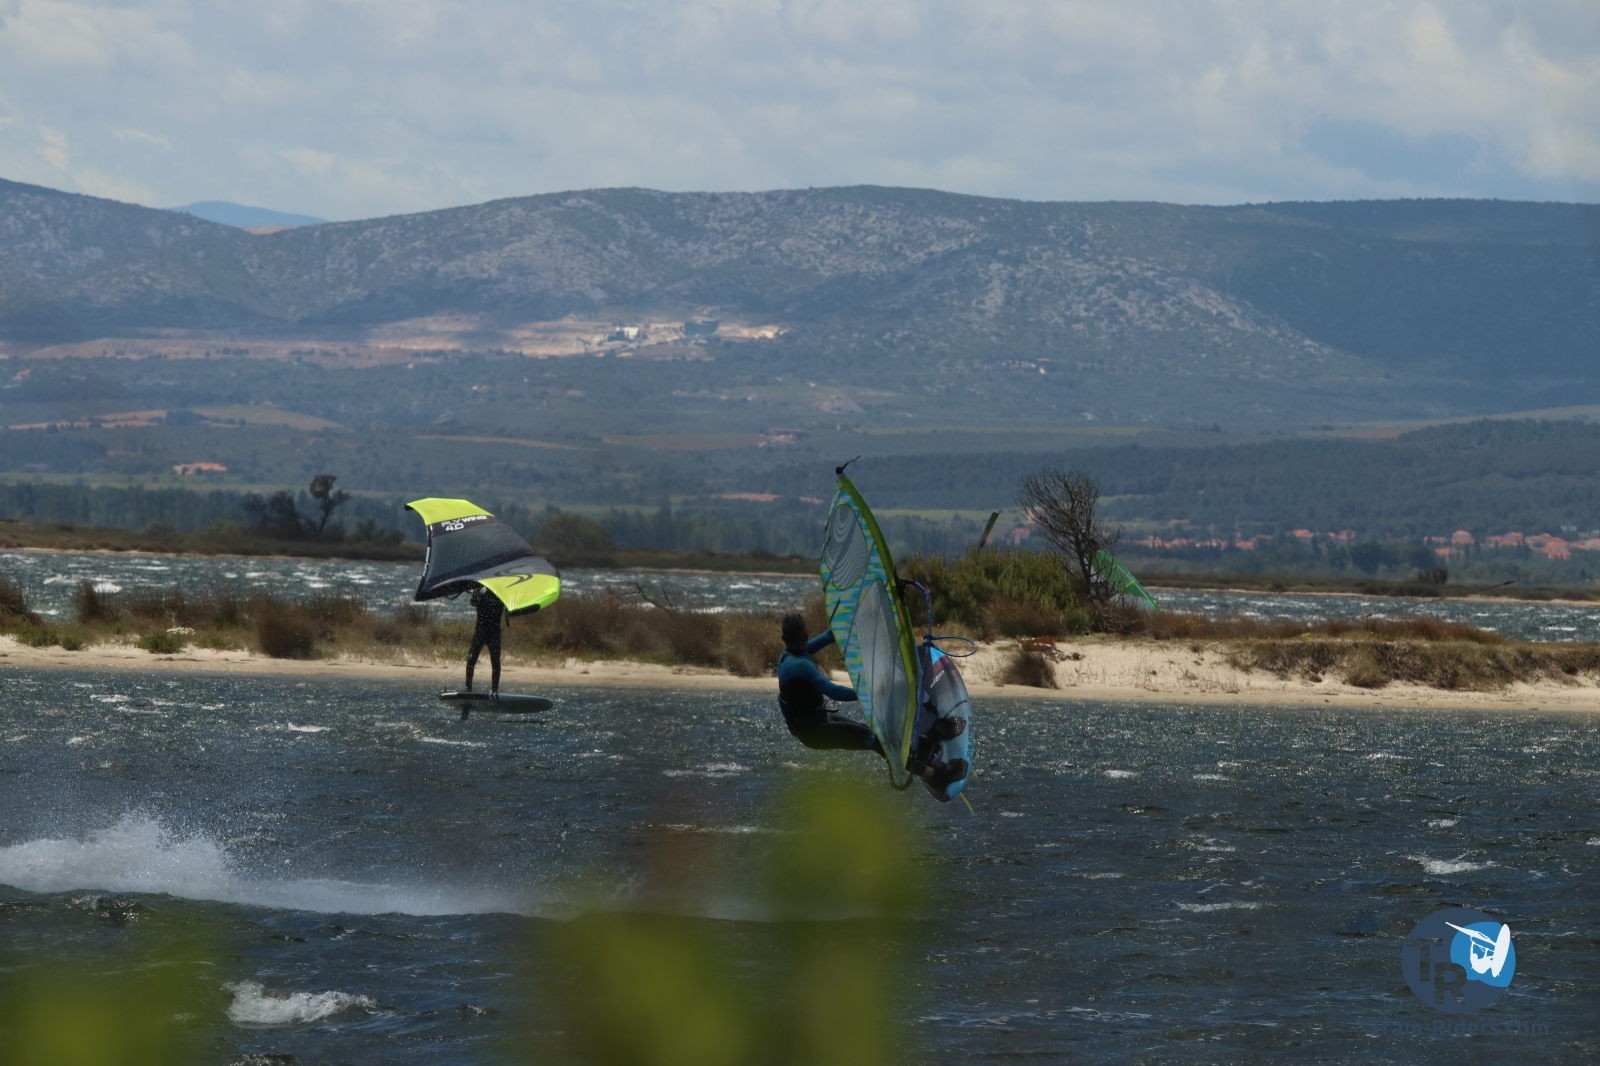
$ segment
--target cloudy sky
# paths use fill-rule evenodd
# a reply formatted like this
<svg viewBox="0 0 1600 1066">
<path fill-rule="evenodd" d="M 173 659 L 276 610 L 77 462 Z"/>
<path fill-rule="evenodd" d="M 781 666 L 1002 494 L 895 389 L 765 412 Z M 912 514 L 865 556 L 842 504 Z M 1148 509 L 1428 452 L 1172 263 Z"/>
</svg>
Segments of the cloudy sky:
<svg viewBox="0 0 1600 1066">
<path fill-rule="evenodd" d="M 366 218 L 545 192 L 612 186 L 728 191 L 872 183 L 1036 200 L 1148 199 L 1184 203 L 1449 196 L 1600 202 L 1600 0 L 220 0 L 0 0 L 0 177 L 161 207 L 214 198 L 337 219 Z"/>
</svg>

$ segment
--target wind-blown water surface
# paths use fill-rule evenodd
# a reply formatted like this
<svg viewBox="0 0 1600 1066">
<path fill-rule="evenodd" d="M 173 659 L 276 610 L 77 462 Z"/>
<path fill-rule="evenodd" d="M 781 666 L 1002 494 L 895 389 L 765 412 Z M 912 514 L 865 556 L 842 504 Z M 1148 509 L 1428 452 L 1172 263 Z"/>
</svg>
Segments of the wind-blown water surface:
<svg viewBox="0 0 1600 1066">
<path fill-rule="evenodd" d="M 905 1062 L 1145 1061 L 1579 1062 L 1600 1057 L 1600 813 L 1600 715 L 1107 704 L 1055 699 L 985 699 L 972 811 L 881 787 L 874 798 L 912 810 L 911 862 L 932 882 L 924 916 L 893 935 L 911 977 L 900 997 Z M 539 716 L 478 714 L 461 723 L 428 692 L 398 683 L 0 669 L 8 700 L 0 731 L 0 967 L 68 961 L 116 971 L 115 945 L 156 917 L 205 928 L 220 944 L 216 1009 L 199 1019 L 222 1060 L 275 1053 L 303 1062 L 497 1064 L 513 1020 L 532 1010 L 520 982 L 539 929 L 583 906 L 669 911 L 736 939 L 767 921 L 754 869 L 779 838 L 771 805 L 796 778 L 822 789 L 849 778 L 883 780 L 872 756 L 804 751 L 783 731 L 772 700 L 737 692 L 556 689 L 557 709 Z M 1511 990 L 1475 1019 L 1544 1030 L 1469 1037 L 1392 1036 L 1393 1025 L 1431 1025 L 1439 1015 L 1413 998 L 1400 972 L 1401 941 L 1416 922 L 1446 904 L 1486 909 L 1513 926 L 1519 962 Z M 693 893 L 664 898 L 652 871 L 664 848 L 693 870 Z"/>
<path fill-rule="evenodd" d="M 0 552 L 0 573 L 21 584 L 33 609 L 64 620 L 72 617 L 74 592 L 84 580 L 109 593 L 163 591 L 178 586 L 193 592 L 267 593 L 294 598 L 333 594 L 355 597 L 374 609 L 386 610 L 410 601 L 420 575 L 420 565 L 382 562 L 58 552 Z M 1423 616 L 1480 627 L 1513 639 L 1600 642 L 1600 606 L 1489 599 L 1447 599 L 1265 593 L 1215 590 L 1158 590 L 1162 609 L 1215 617 L 1236 616 L 1313 622 L 1332 617 L 1400 619 Z M 818 588 L 816 575 L 758 575 L 697 572 L 569 569 L 562 573 L 564 594 L 590 594 L 609 589 L 632 599 L 641 595 L 689 610 L 782 611 L 800 604 Z M 439 601 L 432 609 L 462 612 L 465 605 Z"/>
</svg>

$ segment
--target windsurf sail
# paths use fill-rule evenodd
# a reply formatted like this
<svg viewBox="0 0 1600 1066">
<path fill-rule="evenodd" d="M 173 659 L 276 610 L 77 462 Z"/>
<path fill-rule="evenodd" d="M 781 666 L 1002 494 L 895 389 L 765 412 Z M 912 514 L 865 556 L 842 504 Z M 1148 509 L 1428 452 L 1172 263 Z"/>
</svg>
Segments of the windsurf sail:
<svg viewBox="0 0 1600 1066">
<path fill-rule="evenodd" d="M 557 601 L 560 585 L 558 572 L 511 526 L 479 506 L 465 499 L 423 498 L 405 504 L 427 523 L 427 549 L 424 572 L 414 598 L 417 602 L 458 594 L 480 583 L 503 601 L 510 616 L 537 610 Z"/>
<path fill-rule="evenodd" d="M 1112 554 L 1109 550 L 1101 548 L 1094 557 L 1094 568 L 1113 590 L 1120 595 L 1143 600 L 1153 610 L 1159 610 L 1157 603 L 1132 573 L 1127 570 Z"/>
<path fill-rule="evenodd" d="M 886 541 L 864 499 L 840 467 L 837 471 L 836 491 L 827 522 L 820 562 L 828 620 L 866 719 L 887 754 L 891 784 L 903 790 L 913 779 L 906 766 L 917 716 L 917 670 L 914 631 Z"/>
</svg>

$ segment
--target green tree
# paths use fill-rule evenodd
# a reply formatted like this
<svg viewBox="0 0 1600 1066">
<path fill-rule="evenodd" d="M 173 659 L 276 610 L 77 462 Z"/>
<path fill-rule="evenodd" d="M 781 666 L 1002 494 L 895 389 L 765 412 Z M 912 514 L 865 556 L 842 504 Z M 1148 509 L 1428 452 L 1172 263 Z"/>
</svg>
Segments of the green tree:
<svg viewBox="0 0 1600 1066">
<path fill-rule="evenodd" d="M 269 496 L 252 493 L 244 498 L 241 505 L 250 527 L 272 536 L 288 539 L 297 539 L 305 535 L 308 530 L 307 521 L 300 514 L 293 495 L 287 491 L 281 490 Z"/>
<path fill-rule="evenodd" d="M 1394 554 L 1388 546 L 1380 542 L 1368 540 L 1358 542 L 1351 547 L 1349 552 L 1351 561 L 1359 570 L 1370 576 L 1376 574 L 1379 569 L 1392 564 Z"/>
<path fill-rule="evenodd" d="M 548 518 L 540 525 L 538 542 L 541 549 L 551 553 L 566 553 L 587 554 L 608 553 L 615 550 L 615 543 L 610 533 L 598 523 L 574 514 L 559 513 Z"/>
</svg>

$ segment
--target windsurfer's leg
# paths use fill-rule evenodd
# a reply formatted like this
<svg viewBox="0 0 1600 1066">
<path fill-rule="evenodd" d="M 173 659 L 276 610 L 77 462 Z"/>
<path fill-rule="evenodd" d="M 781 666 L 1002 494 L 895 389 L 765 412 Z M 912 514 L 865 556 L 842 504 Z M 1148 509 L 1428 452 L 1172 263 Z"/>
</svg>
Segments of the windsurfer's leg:
<svg viewBox="0 0 1600 1066">
<path fill-rule="evenodd" d="M 857 749 L 875 752 L 881 755 L 885 754 L 881 744 L 878 739 L 867 726 L 849 719 L 839 719 L 838 723 L 847 730 Z"/>
<path fill-rule="evenodd" d="M 499 688 L 501 669 L 501 644 L 498 639 L 487 643 L 491 666 L 491 691 L 497 693 Z"/>
<path fill-rule="evenodd" d="M 865 725 L 850 719 L 830 713 L 824 719 L 801 730 L 790 730 L 808 747 L 827 750 L 869 750 L 883 752 L 877 739 Z"/>
<path fill-rule="evenodd" d="M 779 701 L 787 730 L 806 747 L 822 750 L 873 750 L 882 753 L 882 749 L 872 731 L 863 724 L 847 717 L 819 709 L 815 712 L 787 707 Z"/>
<path fill-rule="evenodd" d="M 484 644 L 480 637 L 475 635 L 470 645 L 466 660 L 466 690 L 471 692 L 475 666 Z"/>
</svg>

